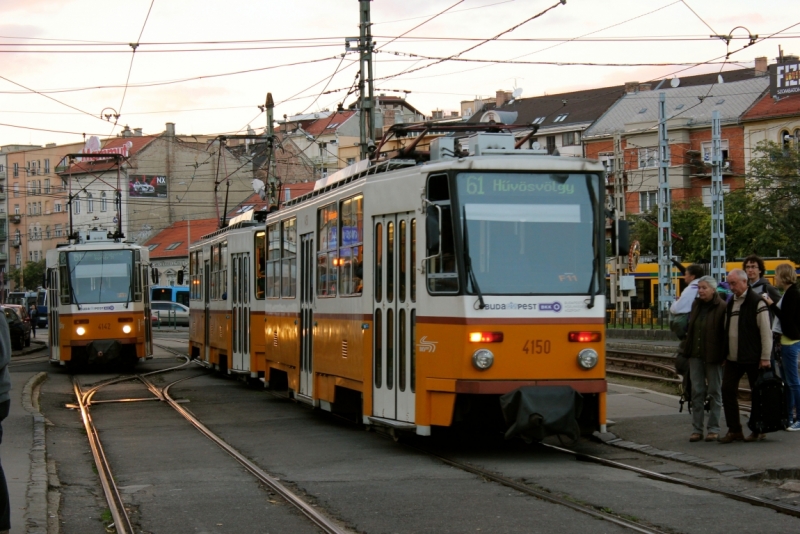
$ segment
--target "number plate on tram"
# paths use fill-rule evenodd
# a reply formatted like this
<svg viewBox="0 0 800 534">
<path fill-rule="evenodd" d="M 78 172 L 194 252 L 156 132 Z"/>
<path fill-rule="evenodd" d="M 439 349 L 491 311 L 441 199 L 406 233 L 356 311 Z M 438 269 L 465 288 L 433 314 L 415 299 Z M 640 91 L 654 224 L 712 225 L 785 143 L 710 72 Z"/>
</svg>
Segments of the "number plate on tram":
<svg viewBox="0 0 800 534">
<path fill-rule="evenodd" d="M 522 351 L 527 354 L 549 354 L 551 350 L 551 340 L 534 339 L 526 340 L 523 346 Z"/>
</svg>

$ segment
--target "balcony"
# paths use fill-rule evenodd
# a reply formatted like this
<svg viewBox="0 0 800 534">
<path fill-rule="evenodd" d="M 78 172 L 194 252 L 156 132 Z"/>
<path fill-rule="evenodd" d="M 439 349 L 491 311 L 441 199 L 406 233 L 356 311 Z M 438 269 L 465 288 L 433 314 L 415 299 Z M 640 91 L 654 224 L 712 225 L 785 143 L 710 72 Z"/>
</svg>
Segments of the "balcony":
<svg viewBox="0 0 800 534">
<path fill-rule="evenodd" d="M 0 253 L 0 262 L 4 262 L 8 260 L 8 255 L 5 253 Z"/>
<path fill-rule="evenodd" d="M 10 241 L 10 245 L 15 248 L 19 248 L 21 245 L 21 241 L 18 239 L 13 239 Z"/>
<path fill-rule="evenodd" d="M 10 217 L 12 223 L 16 224 L 20 224 L 21 220 L 21 215 L 17 214 L 15 214 Z"/>
<path fill-rule="evenodd" d="M 0 181 L 5 180 L 6 180 L 7 176 L 7 175 L 6 171 L 0 171 Z"/>
</svg>

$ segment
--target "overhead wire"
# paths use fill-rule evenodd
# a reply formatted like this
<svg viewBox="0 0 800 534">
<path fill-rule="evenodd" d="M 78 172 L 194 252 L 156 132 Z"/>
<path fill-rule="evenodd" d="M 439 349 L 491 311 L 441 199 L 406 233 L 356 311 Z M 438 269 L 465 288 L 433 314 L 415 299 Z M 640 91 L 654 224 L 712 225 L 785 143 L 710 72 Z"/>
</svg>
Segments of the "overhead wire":
<svg viewBox="0 0 800 534">
<path fill-rule="evenodd" d="M 155 0 L 151 0 L 151 2 L 144 21 L 139 35 L 136 42 L 129 45 L 132 49 L 131 54 L 131 58 L 125 84 L 120 104 L 114 124 L 115 127 L 120 114 L 122 114 L 122 110 L 126 96 L 136 52 L 140 42 L 151 13 Z M 112 131 L 113 133 L 113 126 Z"/>
</svg>

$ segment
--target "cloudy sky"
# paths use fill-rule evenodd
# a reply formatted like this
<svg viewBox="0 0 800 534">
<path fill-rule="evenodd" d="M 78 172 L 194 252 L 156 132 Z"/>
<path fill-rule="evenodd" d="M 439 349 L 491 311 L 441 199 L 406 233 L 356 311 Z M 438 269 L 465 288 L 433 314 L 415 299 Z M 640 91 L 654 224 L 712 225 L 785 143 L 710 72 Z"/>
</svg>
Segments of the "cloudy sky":
<svg viewBox="0 0 800 534">
<path fill-rule="evenodd" d="M 234 133 L 248 127 L 263 128 L 266 118 L 258 108 L 268 91 L 274 95 L 276 117 L 331 108 L 355 101 L 356 94 L 347 94 L 358 70 L 358 54 L 345 54 L 344 38 L 358 36 L 358 0 L 125 0 L 0 0 L 0 145 L 81 142 L 83 133 L 103 136 L 116 135 L 125 124 L 157 135 L 168 121 L 182 134 Z M 568 0 L 564 6 L 553 0 L 376 0 L 370 4 L 377 52 L 374 70 L 376 92 L 408 91 L 409 102 L 428 115 L 433 109 L 457 110 L 461 101 L 495 94 L 495 90 L 521 88 L 523 97 L 600 86 L 751 66 L 757 56 L 777 57 L 779 45 L 787 53 L 800 53 L 800 9 L 796 0 Z M 121 114 L 117 125 L 99 118 L 103 114 Z M 759 35 L 756 44 L 744 48 L 749 33 Z M 734 35 L 729 45 L 709 34 Z M 138 43 L 135 54 L 129 43 Z"/>
</svg>

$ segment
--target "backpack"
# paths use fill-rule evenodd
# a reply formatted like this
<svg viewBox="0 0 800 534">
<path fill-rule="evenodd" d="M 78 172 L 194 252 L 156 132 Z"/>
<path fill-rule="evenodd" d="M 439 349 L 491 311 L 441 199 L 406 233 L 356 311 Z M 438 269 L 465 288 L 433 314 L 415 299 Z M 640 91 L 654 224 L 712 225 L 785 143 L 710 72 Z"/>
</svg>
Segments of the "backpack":
<svg viewBox="0 0 800 534">
<path fill-rule="evenodd" d="M 786 400 L 783 382 L 772 369 L 765 369 L 760 371 L 752 391 L 752 405 L 750 418 L 747 426 L 755 433 L 762 434 L 786 429 L 789 425 L 788 407 Z"/>
</svg>

